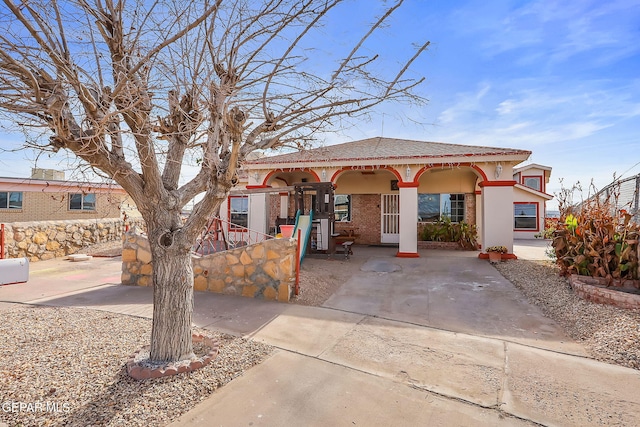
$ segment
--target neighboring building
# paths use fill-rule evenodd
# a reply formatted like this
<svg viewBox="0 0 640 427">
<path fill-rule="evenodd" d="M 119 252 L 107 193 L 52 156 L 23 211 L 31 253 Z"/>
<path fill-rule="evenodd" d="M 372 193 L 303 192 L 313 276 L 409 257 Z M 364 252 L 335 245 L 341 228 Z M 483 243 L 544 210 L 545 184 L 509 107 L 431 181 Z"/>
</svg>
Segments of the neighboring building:
<svg viewBox="0 0 640 427">
<path fill-rule="evenodd" d="M 514 187 L 514 237 L 520 239 L 529 239 L 544 230 L 545 225 L 544 221 L 547 216 L 545 202 L 552 199 L 553 196 L 546 194 L 546 187 L 549 182 L 551 171 L 550 167 L 534 164 L 530 164 L 525 166 L 514 168 L 513 173 L 513 177 L 516 183 Z"/>
<path fill-rule="evenodd" d="M 122 218 L 125 214 L 130 217 L 140 216 L 134 203 L 123 189 L 115 184 L 94 183 L 65 181 L 63 172 L 39 169 L 33 169 L 33 178 L 20 178 L 0 177 L 0 223 L 7 223 L 33 221 L 115 218 Z"/>
<path fill-rule="evenodd" d="M 445 215 L 456 221 L 462 220 L 478 226 L 480 241 L 483 246 L 505 245 L 512 254 L 514 237 L 531 238 L 544 224 L 544 203 L 552 197 L 544 193 L 551 169 L 537 165 L 514 168 L 529 158 L 531 152 L 526 150 L 449 144 L 378 137 L 287 154 L 261 158 L 247 162 L 244 167 L 248 175 L 246 182 L 240 184 L 221 211 L 221 216 L 246 224 L 251 229 L 265 233 L 272 232 L 277 220 L 295 215 L 290 186 L 302 182 L 331 182 L 335 187 L 336 231 L 347 228 L 358 233 L 357 244 L 398 244 L 398 256 L 417 257 L 417 231 L 419 222 L 427 222 Z"/>
</svg>

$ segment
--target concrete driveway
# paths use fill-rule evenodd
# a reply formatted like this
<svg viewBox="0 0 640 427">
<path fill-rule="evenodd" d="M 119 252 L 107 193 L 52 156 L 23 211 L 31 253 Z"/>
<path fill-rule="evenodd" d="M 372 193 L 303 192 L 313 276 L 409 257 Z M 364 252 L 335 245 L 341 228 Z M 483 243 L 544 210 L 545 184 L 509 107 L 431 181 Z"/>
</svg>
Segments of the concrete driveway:
<svg viewBox="0 0 640 427">
<path fill-rule="evenodd" d="M 174 422 L 171 426 L 252 425 L 414 426 L 418 425 L 507 426 L 556 425 L 561 426 L 640 425 L 640 372 L 584 358 L 582 347 L 566 337 L 561 329 L 532 306 L 488 262 L 477 259 L 477 252 L 423 251 L 418 259 L 395 259 L 395 248 L 361 248 L 352 261 L 331 261 L 338 269 L 341 262 L 362 262 L 362 267 L 321 307 L 310 307 L 198 292 L 195 297 L 194 323 L 202 327 L 237 334 L 273 345 L 278 349 L 264 362 L 245 372 Z M 151 317 L 152 289 L 118 286 L 119 260 L 96 260 L 75 265 L 58 259 L 33 265 L 32 279 L 26 284 L 0 288 L 0 301 L 84 307 Z"/>
<path fill-rule="evenodd" d="M 501 276 L 489 262 L 477 258 L 477 252 L 440 251 L 434 250 L 422 251 L 420 258 L 379 257 L 375 248 L 359 248 L 360 255 L 368 258 L 357 275 L 353 276 L 325 303 L 325 307 L 418 325 L 481 336 L 491 337 L 576 354 L 584 354 L 584 350 L 570 340 L 556 323 L 545 317 L 537 307 L 529 303 L 519 290 Z"/>
</svg>

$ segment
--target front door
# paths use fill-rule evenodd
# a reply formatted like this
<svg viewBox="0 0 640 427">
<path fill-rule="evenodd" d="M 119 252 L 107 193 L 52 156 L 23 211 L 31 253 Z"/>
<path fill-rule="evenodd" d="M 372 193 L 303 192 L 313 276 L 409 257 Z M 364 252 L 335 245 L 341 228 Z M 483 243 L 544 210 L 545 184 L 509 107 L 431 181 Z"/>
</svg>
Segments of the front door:
<svg viewBox="0 0 640 427">
<path fill-rule="evenodd" d="M 400 203 L 399 194 L 381 194 L 381 243 L 399 243 L 399 201 Z"/>
</svg>

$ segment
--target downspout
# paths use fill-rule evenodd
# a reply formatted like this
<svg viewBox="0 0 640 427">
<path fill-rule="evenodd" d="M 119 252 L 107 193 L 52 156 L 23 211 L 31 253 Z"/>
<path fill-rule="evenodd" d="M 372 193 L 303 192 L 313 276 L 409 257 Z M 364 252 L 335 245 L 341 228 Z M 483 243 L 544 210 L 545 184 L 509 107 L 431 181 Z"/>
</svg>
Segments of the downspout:
<svg viewBox="0 0 640 427">
<path fill-rule="evenodd" d="M 0 259 L 4 259 L 5 257 L 5 248 L 4 250 L 5 242 L 5 224 L 3 223 L 1 224 L 0 225 Z"/>
</svg>

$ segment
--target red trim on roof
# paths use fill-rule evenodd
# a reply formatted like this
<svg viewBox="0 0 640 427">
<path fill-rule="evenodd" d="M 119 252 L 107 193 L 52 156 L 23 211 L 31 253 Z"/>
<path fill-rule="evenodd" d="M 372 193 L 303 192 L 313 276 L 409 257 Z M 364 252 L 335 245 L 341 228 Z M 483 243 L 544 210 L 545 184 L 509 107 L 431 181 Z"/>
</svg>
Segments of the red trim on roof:
<svg viewBox="0 0 640 427">
<path fill-rule="evenodd" d="M 402 178 L 399 172 L 393 168 L 389 166 L 381 166 L 377 167 L 371 166 L 347 166 L 349 167 L 344 167 L 335 172 L 329 181 L 335 184 L 340 174 L 347 171 L 356 171 L 361 170 L 365 171 L 374 170 L 387 170 L 394 174 L 397 177 L 399 182 L 401 182 Z"/>
<path fill-rule="evenodd" d="M 456 167 L 469 167 L 476 171 L 481 177 L 485 181 L 489 181 L 485 173 L 481 168 L 474 164 L 467 162 L 457 163 L 453 165 L 448 164 L 444 163 L 435 164 L 423 167 L 417 172 L 415 180 L 417 181 L 421 176 L 423 174 L 428 170 L 434 168 L 446 166 L 449 167 L 451 166 Z"/>
<path fill-rule="evenodd" d="M 268 180 L 273 176 L 279 173 L 290 172 L 305 172 L 311 174 L 315 178 L 316 182 L 321 182 L 320 178 L 314 171 L 309 168 L 286 168 L 284 169 L 279 169 L 270 171 L 265 177 L 263 181 L 263 185 L 267 185 Z M 280 179 L 284 181 L 288 186 L 288 184 L 284 179 L 277 177 L 275 179 Z"/>
<path fill-rule="evenodd" d="M 272 188 L 270 187 L 272 186 L 263 184 L 261 185 L 246 185 L 246 189 L 257 189 L 268 188 Z"/>
<path fill-rule="evenodd" d="M 499 181 L 484 181 L 477 184 L 481 187 L 501 187 L 514 186 L 518 183 L 517 182 L 513 180 L 503 180 Z"/>
</svg>

